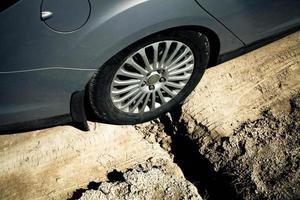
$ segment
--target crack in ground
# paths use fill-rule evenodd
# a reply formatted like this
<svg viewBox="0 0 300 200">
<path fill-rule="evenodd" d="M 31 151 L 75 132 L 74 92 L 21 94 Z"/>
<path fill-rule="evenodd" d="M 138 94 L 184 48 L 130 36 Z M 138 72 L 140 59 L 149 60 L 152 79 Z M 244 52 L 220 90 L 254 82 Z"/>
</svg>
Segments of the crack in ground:
<svg viewBox="0 0 300 200">
<path fill-rule="evenodd" d="M 253 121 L 246 122 L 240 125 L 239 129 L 235 130 L 231 137 L 220 138 L 220 141 L 214 141 L 211 137 L 207 143 L 207 138 L 210 134 L 209 130 L 204 126 L 191 119 L 182 118 L 182 112 L 181 108 L 167 115 L 166 115 L 146 126 L 136 127 L 138 131 L 144 134 L 146 139 L 151 143 L 158 142 L 173 158 L 174 162 L 173 164 L 178 166 L 184 174 L 186 180 L 194 185 L 197 189 L 196 193 L 209 200 L 220 199 L 299 199 L 299 181 L 297 173 L 299 160 L 299 136 L 298 132 L 299 128 L 300 94 L 290 99 L 290 104 L 289 113 L 275 117 L 270 111 L 262 113 L 261 117 Z M 98 183 L 90 183 L 87 189 L 80 189 L 74 192 L 71 200 L 80 198 L 85 191 L 93 189 L 98 189 L 102 186 Z M 109 182 L 124 182 L 124 176 L 123 172 L 113 171 L 108 176 Z M 151 138 L 146 138 L 150 135 L 154 135 L 155 139 Z M 154 169 L 156 165 L 151 165 L 150 168 Z M 142 185 L 140 181 L 137 185 Z"/>
<path fill-rule="evenodd" d="M 170 136 L 172 141 L 171 146 L 171 152 L 174 157 L 174 161 L 181 169 L 186 179 L 195 185 L 199 192 L 201 196 L 205 199 L 211 200 L 218 199 L 238 199 L 238 195 L 236 193 L 234 189 L 231 185 L 231 181 L 228 176 L 219 172 L 214 171 L 214 167 L 207 158 L 206 158 L 199 152 L 199 148 L 196 142 L 189 138 L 186 123 L 180 119 L 182 114 L 182 110 L 181 108 L 177 110 L 170 113 L 170 117 L 166 115 L 160 118 L 161 122 L 165 127 L 164 131 Z"/>
</svg>

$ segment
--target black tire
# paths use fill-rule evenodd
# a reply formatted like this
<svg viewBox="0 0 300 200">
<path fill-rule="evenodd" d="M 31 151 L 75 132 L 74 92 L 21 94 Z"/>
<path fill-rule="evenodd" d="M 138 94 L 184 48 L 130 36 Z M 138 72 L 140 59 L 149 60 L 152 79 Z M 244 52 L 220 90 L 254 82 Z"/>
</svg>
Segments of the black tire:
<svg viewBox="0 0 300 200">
<path fill-rule="evenodd" d="M 196 86 L 202 77 L 205 70 L 209 62 L 210 52 L 210 48 L 208 38 L 203 34 L 192 31 L 175 31 L 170 33 L 158 34 L 148 37 L 137 42 L 120 52 L 104 64 L 94 76 L 91 80 L 88 86 L 88 95 L 91 107 L 100 121 L 113 124 L 125 125 L 141 123 L 154 119 L 165 113 L 170 111 L 183 102 L 185 98 L 189 95 Z M 110 97 L 110 87 L 115 74 L 122 64 L 131 54 L 148 45 L 163 40 L 176 40 L 185 44 L 192 50 L 195 60 L 195 66 L 190 79 L 186 86 L 169 102 L 153 111 L 135 114 L 124 112 L 115 107 Z"/>
</svg>

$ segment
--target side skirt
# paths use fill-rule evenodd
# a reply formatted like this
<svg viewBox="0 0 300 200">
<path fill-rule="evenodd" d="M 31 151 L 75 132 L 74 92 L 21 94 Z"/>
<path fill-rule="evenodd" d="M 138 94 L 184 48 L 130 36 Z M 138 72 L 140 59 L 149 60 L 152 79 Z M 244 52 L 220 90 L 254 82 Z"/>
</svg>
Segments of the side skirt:
<svg viewBox="0 0 300 200">
<path fill-rule="evenodd" d="M 300 26 L 297 26 L 292 28 L 278 34 L 274 35 L 271 36 L 248 45 L 246 46 L 231 52 L 223 54 L 219 56 L 217 64 L 219 64 L 223 63 L 232 59 L 250 52 L 268 44 L 269 44 L 286 36 L 300 30 Z"/>
</svg>

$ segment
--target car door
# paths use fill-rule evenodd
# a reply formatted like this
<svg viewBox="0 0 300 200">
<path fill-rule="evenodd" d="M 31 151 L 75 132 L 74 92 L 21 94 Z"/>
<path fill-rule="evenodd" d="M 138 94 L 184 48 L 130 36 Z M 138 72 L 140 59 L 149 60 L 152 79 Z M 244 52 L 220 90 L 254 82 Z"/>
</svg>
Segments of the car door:
<svg viewBox="0 0 300 200">
<path fill-rule="evenodd" d="M 0 92 L 0 128 L 8 126 L 12 124 L 55 117 L 56 116 L 63 116 L 70 113 L 70 101 L 72 92 L 83 89 L 95 70 L 79 70 L 86 67 L 86 61 L 84 55 L 86 48 L 81 45 L 80 41 L 86 33 L 82 30 L 88 19 L 91 10 L 89 0 L 10 0 L 0 0 Z M 43 18 L 43 12 L 51 13 L 47 18 Z"/>
<path fill-rule="evenodd" d="M 241 39 L 244 43 L 249 44 L 267 37 L 278 34 L 288 29 L 298 27 L 300 24 L 300 0 L 221 0 L 197 0 L 201 6 L 205 9 L 222 23 Z"/>
</svg>

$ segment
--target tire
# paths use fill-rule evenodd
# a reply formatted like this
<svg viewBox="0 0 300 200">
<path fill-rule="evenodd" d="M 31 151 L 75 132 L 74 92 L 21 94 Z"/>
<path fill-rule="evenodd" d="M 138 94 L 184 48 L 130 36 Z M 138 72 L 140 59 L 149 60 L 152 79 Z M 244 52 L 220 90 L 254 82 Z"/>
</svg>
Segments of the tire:
<svg viewBox="0 0 300 200">
<path fill-rule="evenodd" d="M 141 40 L 128 47 L 120 52 L 104 64 L 94 76 L 91 80 L 88 86 L 88 95 L 91 107 L 100 121 L 107 123 L 123 125 L 129 125 L 141 123 L 154 119 L 180 105 L 196 86 L 202 77 L 205 70 L 208 64 L 210 55 L 210 48 L 208 38 L 203 34 L 192 31 L 173 31 L 175 32 L 154 35 Z M 147 74 L 142 70 L 138 71 L 144 76 L 142 81 L 137 84 L 140 92 L 123 102 L 120 100 L 130 92 L 121 95 L 129 86 L 119 86 L 123 80 L 127 81 L 131 81 L 130 77 L 124 76 L 122 69 L 137 73 L 137 69 L 127 64 L 131 58 L 143 68 L 148 70 Z M 171 57 L 171 51 L 175 52 L 180 45 L 182 45 L 172 62 L 182 54 L 184 57 L 177 63 L 167 65 L 167 61 L 163 62 L 164 52 L 167 51 L 165 60 Z M 142 58 L 143 53 L 136 53 L 140 50 L 144 48 L 150 64 L 150 69 Z M 190 63 L 176 69 L 175 64 L 186 61 Z M 192 71 L 186 71 L 179 76 L 175 76 L 183 70 L 188 69 L 193 65 Z M 174 78 L 178 81 L 176 87 L 170 86 L 171 82 Z M 159 66 L 171 69 L 154 71 L 155 65 L 158 69 Z M 158 49 L 159 53 L 156 60 L 154 54 L 156 46 Z M 123 107 L 135 98 L 136 98 L 131 105 L 124 108 Z M 171 76 L 171 72 L 165 72 L 172 69 L 175 75 Z M 179 81 L 182 77 L 190 79 Z M 173 93 L 167 93 L 167 88 Z M 139 105 L 135 105 L 142 99 Z M 161 62 L 154 62 L 160 59 Z M 186 51 L 188 55 L 183 55 Z M 194 61 L 188 61 L 192 58 Z M 167 50 L 168 44 L 170 48 Z M 165 67 L 160 63 L 164 63 Z"/>
</svg>

